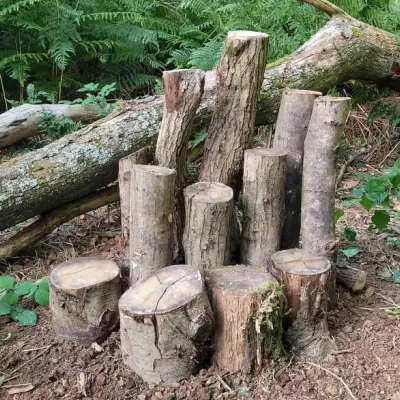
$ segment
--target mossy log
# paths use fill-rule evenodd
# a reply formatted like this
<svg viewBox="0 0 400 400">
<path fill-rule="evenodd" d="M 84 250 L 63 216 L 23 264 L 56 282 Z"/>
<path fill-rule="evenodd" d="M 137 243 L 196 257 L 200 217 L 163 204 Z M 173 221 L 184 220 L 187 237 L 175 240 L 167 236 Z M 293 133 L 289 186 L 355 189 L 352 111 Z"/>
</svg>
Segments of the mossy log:
<svg viewBox="0 0 400 400">
<path fill-rule="evenodd" d="M 0 165 L 0 230 L 85 195 L 117 179 L 118 160 L 156 141 L 162 116 L 163 97 L 150 97 L 143 100 L 128 102 L 108 119 L 98 121 L 88 127 L 73 133 L 45 147 L 4 163 Z M 326 92 L 333 87 L 352 79 L 366 80 L 389 85 L 400 91 L 400 77 L 397 66 L 400 62 L 399 36 L 384 31 L 351 18 L 344 13 L 335 10 L 331 15 L 330 21 L 292 55 L 267 65 L 259 99 L 256 123 L 264 124 L 275 121 L 279 107 L 282 91 L 285 87 Z M 215 74 L 207 73 L 205 87 L 208 92 L 201 103 L 197 114 L 196 125 L 203 125 L 209 121 L 214 105 L 212 94 L 215 87 Z M 314 0 L 313 5 L 321 3 Z"/>
<path fill-rule="evenodd" d="M 280 288 L 276 280 L 262 268 L 239 265 L 213 269 L 206 273 L 206 284 L 215 318 L 214 351 L 214 364 L 219 368 L 235 371 L 240 370 L 250 373 L 256 372 L 268 364 L 268 361 L 280 354 L 282 350 L 281 338 L 282 334 L 282 322 L 284 298 Z"/>
<path fill-rule="evenodd" d="M 177 265 L 161 269 L 132 286 L 121 298 L 119 305 L 121 325 L 121 349 L 124 362 L 129 367 L 147 383 L 169 384 L 189 377 L 200 369 L 208 352 L 206 343 L 212 333 L 213 317 L 209 301 L 205 292 L 203 281 L 200 271 L 194 267 L 186 265 Z"/>
<path fill-rule="evenodd" d="M 75 259 L 67 261 L 54 268 L 50 275 L 50 306 L 52 314 L 53 327 L 57 335 L 61 338 L 84 343 L 89 343 L 104 340 L 117 325 L 119 320 L 118 303 L 121 294 L 120 279 L 120 273 L 118 265 L 112 261 L 100 258 L 88 258 Z"/>
</svg>

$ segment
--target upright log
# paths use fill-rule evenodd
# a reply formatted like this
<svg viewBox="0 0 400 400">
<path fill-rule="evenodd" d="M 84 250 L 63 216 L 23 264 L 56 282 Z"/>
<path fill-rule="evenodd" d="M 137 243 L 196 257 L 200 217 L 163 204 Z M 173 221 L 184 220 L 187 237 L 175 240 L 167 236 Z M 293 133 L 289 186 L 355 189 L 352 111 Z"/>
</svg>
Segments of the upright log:
<svg viewBox="0 0 400 400">
<path fill-rule="evenodd" d="M 333 284 L 331 273 L 331 262 L 323 256 L 317 256 L 299 249 L 290 249 L 277 252 L 271 258 L 270 270 L 283 286 L 288 303 L 287 323 L 288 327 L 286 334 L 286 338 L 296 351 L 300 352 L 309 357 L 316 358 L 323 358 L 337 348 L 330 336 L 327 324 L 328 295 L 331 290 L 329 286 Z"/>
<path fill-rule="evenodd" d="M 152 161 L 152 156 L 153 150 L 151 146 L 147 146 L 132 154 L 119 160 L 119 167 L 118 178 L 120 198 L 121 225 L 122 239 L 122 246 L 124 247 L 125 257 L 121 264 L 121 276 L 123 289 L 127 288 L 129 284 L 130 269 L 129 264 L 129 230 L 130 226 L 129 221 L 130 221 L 131 185 L 131 170 L 134 164 L 147 165 Z"/>
<path fill-rule="evenodd" d="M 203 94 L 205 73 L 200 70 L 175 70 L 173 71 L 165 71 L 163 74 L 164 90 L 165 94 L 164 98 L 163 117 L 157 143 L 156 152 L 156 158 L 158 165 L 176 170 L 177 174 L 175 181 L 174 232 L 174 260 L 183 260 L 182 241 L 184 218 L 184 212 L 183 189 L 185 185 L 188 143 L 193 129 L 193 122 Z"/>
<path fill-rule="evenodd" d="M 233 209 L 233 190 L 229 187 L 221 183 L 209 182 L 199 182 L 185 188 L 185 207 L 186 213 L 185 230 L 183 240 L 183 244 L 185 251 L 185 259 L 188 264 L 196 266 L 202 271 L 217 266 L 228 265 L 230 257 L 230 230 L 232 221 Z"/>
<path fill-rule="evenodd" d="M 212 333 L 213 321 L 211 308 L 205 291 L 201 274 L 199 270 L 191 266 L 182 265 L 168 267 L 157 271 L 152 275 L 140 281 L 129 289 L 121 298 L 119 305 L 121 324 L 121 349 L 124 362 L 146 382 L 169 384 L 189 377 L 200 369 L 207 353 L 206 343 Z"/>
<path fill-rule="evenodd" d="M 131 195 L 129 240 L 130 282 L 131 286 L 140 279 L 149 275 L 156 270 L 172 264 L 173 256 L 173 227 L 174 187 L 175 171 L 167 168 L 155 166 L 134 165 L 131 169 Z"/>
<path fill-rule="evenodd" d="M 286 89 L 283 92 L 277 120 L 273 144 L 273 149 L 287 153 L 287 166 L 285 192 L 285 221 L 282 232 L 281 245 L 281 249 L 295 248 L 299 246 L 301 211 L 301 192 L 302 172 L 304 141 L 306 136 L 315 98 L 323 94 L 320 92 L 304 90 Z"/>
<path fill-rule="evenodd" d="M 52 270 L 50 276 L 50 304 L 54 329 L 57 335 L 62 338 L 79 342 L 90 343 L 105 339 L 116 326 L 118 322 L 118 302 L 121 291 L 118 265 L 112 261 L 96 257 L 88 258 L 75 259 L 64 262 Z"/>
<path fill-rule="evenodd" d="M 257 101 L 261 86 L 266 63 L 268 40 L 268 34 L 246 31 L 233 31 L 228 33 L 224 50 L 217 67 L 216 78 L 216 96 L 212 119 L 205 144 L 203 160 L 199 181 L 220 182 L 236 188 L 241 186 L 240 175 L 243 163 L 243 153 L 250 145 L 253 134 Z"/>
<path fill-rule="evenodd" d="M 282 350 L 282 320 L 284 299 L 280 288 L 276 280 L 263 268 L 238 265 L 210 270 L 206 276 L 206 284 L 214 314 L 216 325 L 214 339 L 214 364 L 219 368 L 231 371 L 242 370 L 246 372 L 256 372 L 266 364 L 268 360 L 280 354 Z"/>
<path fill-rule="evenodd" d="M 286 154 L 280 151 L 265 149 L 259 149 L 245 150 L 243 185 L 243 223 L 241 247 L 241 262 L 246 265 L 265 266 L 273 253 L 279 250 L 281 237 L 281 232 L 285 215 L 284 193 L 285 189 Z"/>
</svg>

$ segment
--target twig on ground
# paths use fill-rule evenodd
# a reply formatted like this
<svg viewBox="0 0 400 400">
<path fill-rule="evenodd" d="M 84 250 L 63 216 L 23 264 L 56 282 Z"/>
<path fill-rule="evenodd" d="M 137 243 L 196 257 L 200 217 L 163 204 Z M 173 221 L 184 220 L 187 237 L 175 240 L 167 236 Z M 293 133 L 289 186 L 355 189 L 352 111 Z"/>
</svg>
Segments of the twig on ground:
<svg viewBox="0 0 400 400">
<path fill-rule="evenodd" d="M 41 352 L 18 367 L 9 374 L 12 375 L 16 372 L 18 371 L 26 365 L 32 361 L 36 359 L 42 355 L 47 351 L 54 345 L 52 344 L 50 344 Z"/>
<path fill-rule="evenodd" d="M 340 381 L 347 391 L 350 396 L 353 400 L 357 400 L 357 399 L 352 392 L 349 387 L 340 376 L 337 375 L 331 371 L 323 367 L 318 364 L 315 364 L 311 362 L 305 362 L 308 364 L 323 370 L 328 373 L 335 378 Z"/>
<path fill-rule="evenodd" d="M 335 185 L 335 190 L 337 190 L 340 183 L 348 167 L 355 159 L 361 155 L 366 153 L 368 149 L 367 148 L 363 148 L 361 149 L 350 157 L 342 166 L 337 177 Z"/>
<path fill-rule="evenodd" d="M 379 164 L 380 167 L 392 153 L 396 150 L 400 143 L 400 140 L 391 150 L 382 160 Z"/>
<path fill-rule="evenodd" d="M 22 348 L 23 346 L 20 347 L 14 350 L 13 351 L 2 358 L 1 357 L 0 362 L 4 361 L 6 359 Z"/>
<path fill-rule="evenodd" d="M 5 382 L 16 379 L 17 378 L 23 375 L 21 372 L 20 374 L 18 374 L 16 375 L 5 379 L 4 382 Z"/>
<path fill-rule="evenodd" d="M 349 353 L 353 353 L 353 350 L 351 349 L 344 349 L 342 350 L 333 351 L 332 354 L 333 355 L 337 355 Z"/>
<path fill-rule="evenodd" d="M 217 375 L 217 378 L 222 385 L 223 385 L 225 389 L 229 391 L 231 394 L 233 391 L 226 383 L 221 377 L 220 375 Z"/>
<path fill-rule="evenodd" d="M 24 386 L 32 385 L 32 383 L 19 383 L 21 384 L 7 385 L 2 385 L 1 388 L 10 388 Z"/>
<path fill-rule="evenodd" d="M 49 346 L 41 346 L 43 347 L 33 348 L 22 350 L 24 352 L 29 352 L 41 350 L 45 349 Z"/>
</svg>

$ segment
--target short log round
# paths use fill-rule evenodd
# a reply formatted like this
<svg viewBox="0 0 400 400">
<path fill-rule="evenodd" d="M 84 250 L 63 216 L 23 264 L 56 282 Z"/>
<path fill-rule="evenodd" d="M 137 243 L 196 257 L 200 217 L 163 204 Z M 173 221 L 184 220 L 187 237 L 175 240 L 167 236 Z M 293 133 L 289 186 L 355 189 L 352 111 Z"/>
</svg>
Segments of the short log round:
<svg viewBox="0 0 400 400">
<path fill-rule="evenodd" d="M 289 249 L 272 254 L 270 268 L 272 273 L 283 285 L 288 304 L 288 309 L 286 322 L 288 326 L 286 337 L 295 350 L 314 358 L 322 358 L 337 348 L 330 336 L 327 324 L 328 294 L 333 283 L 330 262 L 325 256 L 316 256 L 301 249 Z"/>
<path fill-rule="evenodd" d="M 50 276 L 50 304 L 54 329 L 57 335 L 64 339 L 85 343 L 104 340 L 116 326 L 118 322 L 118 301 L 121 295 L 120 274 L 118 265 L 112 261 L 95 257 L 73 259 L 65 262 L 52 269 Z"/>
<path fill-rule="evenodd" d="M 200 369 L 208 351 L 206 343 L 212 333 L 213 321 L 211 308 L 205 291 L 202 277 L 200 272 L 197 268 L 186 265 L 177 265 L 160 269 L 148 277 L 141 280 L 134 285 L 121 297 L 119 305 L 121 325 L 121 347 L 124 363 L 145 381 L 149 383 L 168 384 L 187 378 Z"/>
<path fill-rule="evenodd" d="M 249 373 L 256 372 L 265 365 L 268 359 L 279 355 L 282 349 L 281 339 L 282 335 L 282 319 L 284 299 L 278 284 L 274 277 L 262 268 L 239 265 L 210 270 L 206 275 L 206 284 L 214 314 L 216 325 L 214 339 L 214 364 L 219 368 L 233 371 L 242 370 Z"/>
</svg>

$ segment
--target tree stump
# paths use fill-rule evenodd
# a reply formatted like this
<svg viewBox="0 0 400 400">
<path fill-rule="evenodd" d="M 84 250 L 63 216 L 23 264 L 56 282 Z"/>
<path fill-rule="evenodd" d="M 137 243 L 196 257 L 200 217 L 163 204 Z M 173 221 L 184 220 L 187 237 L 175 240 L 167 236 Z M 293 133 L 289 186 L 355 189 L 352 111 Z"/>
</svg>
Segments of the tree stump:
<svg viewBox="0 0 400 400">
<path fill-rule="evenodd" d="M 130 273 L 129 262 L 129 233 L 130 207 L 131 185 L 131 167 L 136 164 L 141 164 L 145 165 L 150 163 L 152 160 L 152 146 L 147 146 L 132 154 L 119 160 L 119 169 L 118 178 L 120 198 L 121 224 L 121 228 L 122 236 L 121 234 L 122 247 L 124 248 L 126 255 L 121 264 L 121 270 L 122 286 L 124 290 L 129 286 L 129 277 Z"/>
<path fill-rule="evenodd" d="M 331 271 L 331 263 L 326 257 L 314 255 L 305 251 L 297 249 L 290 249 L 277 252 L 271 258 L 270 268 L 272 273 L 283 286 L 288 304 L 287 322 L 288 326 L 286 338 L 293 348 L 309 357 L 318 358 L 323 358 L 337 348 L 330 336 L 327 323 L 328 294 L 333 283 Z"/>
<path fill-rule="evenodd" d="M 67 261 L 59 265 L 52 270 L 50 276 L 50 304 L 54 329 L 57 335 L 62 338 L 85 343 L 90 343 L 105 339 L 118 324 L 118 301 L 121 294 L 120 279 L 120 273 L 118 265 L 110 260 L 95 257 L 79 258 Z"/>
<path fill-rule="evenodd" d="M 207 352 L 206 343 L 212 332 L 213 320 L 211 308 L 205 291 L 201 273 L 197 268 L 185 265 L 177 265 L 158 270 L 152 275 L 140 281 L 129 289 L 121 298 L 119 305 L 121 324 L 121 348 L 124 362 L 128 366 L 146 382 L 169 384 L 189 377 L 200 369 Z"/>
<path fill-rule="evenodd" d="M 217 367 L 233 371 L 242 370 L 246 372 L 255 372 L 264 366 L 268 359 L 279 355 L 282 349 L 281 339 L 282 335 L 282 320 L 284 300 L 281 290 L 276 280 L 263 268 L 244 266 L 239 265 L 210 270 L 207 275 L 206 284 L 214 314 L 216 325 L 214 339 L 214 363 Z"/>
<path fill-rule="evenodd" d="M 287 153 L 287 166 L 285 192 L 285 221 L 282 232 L 281 245 L 281 249 L 297 248 L 299 245 L 301 211 L 301 190 L 304 141 L 306 136 L 315 98 L 323 94 L 320 92 L 304 90 L 284 89 L 277 119 L 273 145 L 273 149 Z"/>
<path fill-rule="evenodd" d="M 262 266 L 267 264 L 272 254 L 280 249 L 281 232 L 285 215 L 284 203 L 286 160 L 286 154 L 279 151 L 259 148 L 245 151 L 243 183 L 243 225 L 241 247 L 241 262 L 246 265 Z"/>
<path fill-rule="evenodd" d="M 173 223 L 174 201 L 174 187 L 175 171 L 167 168 L 155 166 L 133 165 L 131 169 L 131 192 L 129 253 L 130 265 L 130 286 L 142 278 L 151 274 L 156 270 L 172 264 L 173 258 Z"/>
<path fill-rule="evenodd" d="M 186 218 L 183 245 L 184 243 L 185 257 L 186 263 L 197 267 L 202 271 L 215 266 L 221 266 L 229 264 L 230 258 L 230 230 L 233 214 L 233 190 L 229 187 L 220 183 L 201 182 L 191 185 L 185 189 L 185 202 Z"/>
<path fill-rule="evenodd" d="M 241 183 L 240 175 L 243 163 L 243 151 L 249 147 L 252 140 L 257 104 L 257 99 L 260 91 L 266 64 L 268 41 L 268 36 L 264 33 L 245 31 L 232 31 L 228 33 L 224 49 L 217 67 L 216 76 L 216 97 L 212 120 L 209 127 L 204 149 L 204 153 L 199 180 L 203 181 L 223 183 L 234 188 L 236 193 L 240 187 Z"/>
<path fill-rule="evenodd" d="M 367 274 L 365 271 L 354 268 L 348 266 L 336 267 L 336 279 L 339 284 L 350 290 L 355 293 L 362 291 L 365 287 L 366 284 Z"/>
</svg>

